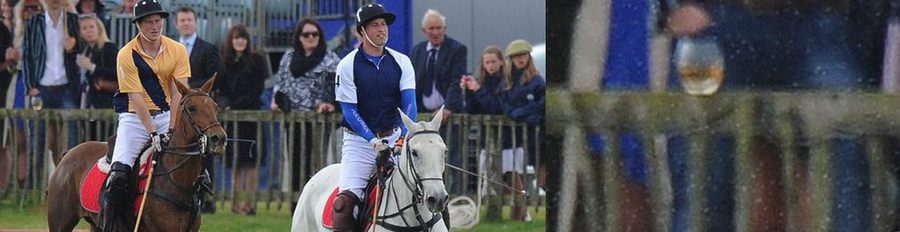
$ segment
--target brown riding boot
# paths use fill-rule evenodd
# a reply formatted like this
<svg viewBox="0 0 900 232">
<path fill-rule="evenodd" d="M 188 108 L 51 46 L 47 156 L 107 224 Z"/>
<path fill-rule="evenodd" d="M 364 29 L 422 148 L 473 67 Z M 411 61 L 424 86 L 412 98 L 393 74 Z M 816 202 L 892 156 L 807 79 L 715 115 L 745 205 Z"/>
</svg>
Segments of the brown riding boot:
<svg viewBox="0 0 900 232">
<path fill-rule="evenodd" d="M 355 231 L 357 228 L 356 221 L 353 214 L 354 209 L 359 202 L 359 198 L 353 193 L 348 190 L 344 190 L 338 194 L 333 203 L 333 231 L 338 232 L 344 232 Z"/>
</svg>

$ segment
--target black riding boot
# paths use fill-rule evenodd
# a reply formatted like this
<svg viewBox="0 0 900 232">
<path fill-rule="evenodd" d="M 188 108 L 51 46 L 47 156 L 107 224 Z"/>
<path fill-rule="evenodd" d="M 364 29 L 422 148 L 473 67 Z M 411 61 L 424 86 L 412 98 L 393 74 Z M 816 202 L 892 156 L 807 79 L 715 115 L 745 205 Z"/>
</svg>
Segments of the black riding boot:
<svg viewBox="0 0 900 232">
<path fill-rule="evenodd" d="M 359 202 L 359 198 L 353 193 L 348 190 L 344 190 L 335 198 L 333 205 L 333 231 L 338 232 L 344 232 L 355 231 L 357 226 L 353 213 L 354 209 Z"/>
<path fill-rule="evenodd" d="M 130 200 L 134 200 L 130 196 L 131 188 L 130 183 L 131 167 L 125 164 L 119 162 L 115 162 L 111 165 L 107 185 L 108 192 L 104 200 L 105 200 L 104 208 L 102 212 L 103 214 L 104 231 L 116 231 L 125 229 L 127 228 L 116 228 L 117 225 L 124 225 L 121 223 L 116 223 L 125 219 L 120 215 L 125 215 L 131 213 L 126 211 L 129 207 L 126 207 Z"/>
</svg>

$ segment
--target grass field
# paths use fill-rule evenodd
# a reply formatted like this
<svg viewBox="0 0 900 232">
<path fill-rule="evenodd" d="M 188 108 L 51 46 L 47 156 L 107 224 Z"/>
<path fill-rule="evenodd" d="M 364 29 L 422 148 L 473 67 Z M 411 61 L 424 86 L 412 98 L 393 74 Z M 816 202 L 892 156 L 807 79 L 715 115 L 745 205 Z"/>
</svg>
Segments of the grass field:
<svg viewBox="0 0 900 232">
<path fill-rule="evenodd" d="M 226 204 L 225 210 L 219 210 L 215 215 L 202 215 L 202 221 L 201 231 L 289 231 L 291 222 L 291 214 L 286 205 L 280 210 L 275 207 L 270 209 L 260 205 L 255 216 L 244 216 L 232 214 Z M 20 209 L 10 199 L 0 201 L 0 231 L 10 229 L 35 229 L 39 230 L 47 228 L 47 214 L 46 205 L 27 207 Z M 537 213 L 533 208 L 529 208 L 535 220 L 531 222 L 500 221 L 496 222 L 482 222 L 471 230 L 454 230 L 459 231 L 485 232 L 504 231 L 528 232 L 533 231 L 545 231 L 545 210 L 541 209 Z M 82 221 L 77 228 L 84 229 L 89 229 L 88 224 Z M 504 217 L 508 219 L 508 207 L 504 212 Z"/>
</svg>

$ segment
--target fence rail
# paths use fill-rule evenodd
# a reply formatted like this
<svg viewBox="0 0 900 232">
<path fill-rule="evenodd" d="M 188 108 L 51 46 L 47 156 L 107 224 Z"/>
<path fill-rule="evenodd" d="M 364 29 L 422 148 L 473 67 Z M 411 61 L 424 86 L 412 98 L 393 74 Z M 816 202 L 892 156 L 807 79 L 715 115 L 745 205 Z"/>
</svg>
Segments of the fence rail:
<svg viewBox="0 0 900 232">
<path fill-rule="evenodd" d="M 649 231 L 716 231 L 712 227 L 741 231 L 761 230 L 814 231 L 860 229 L 883 231 L 898 229 L 897 161 L 889 155 L 896 154 L 896 139 L 900 133 L 900 96 L 852 92 L 803 92 L 799 93 L 755 92 L 721 93 L 711 97 L 697 97 L 680 94 L 635 92 L 572 93 L 552 89 L 548 93 L 548 117 L 554 126 L 548 127 L 548 134 L 564 138 L 562 183 L 559 197 L 579 201 L 560 201 L 558 230 L 563 231 L 591 228 L 596 231 L 618 231 L 641 223 L 628 224 L 635 213 L 652 219 L 640 219 Z M 646 168 L 646 203 L 634 203 L 634 188 L 626 187 L 636 178 L 628 176 L 632 162 L 642 162 Z M 639 158 L 627 157 L 623 143 L 630 132 L 643 142 Z M 727 189 L 731 212 L 710 212 L 723 206 L 713 202 L 715 189 Z M 598 152 L 587 139 L 593 136 L 603 137 L 605 146 Z M 687 146 L 686 156 L 674 156 L 673 142 Z M 848 153 L 841 144 L 858 143 L 859 153 Z M 849 171 L 843 167 L 858 162 L 866 163 L 861 170 Z M 715 165 L 723 165 L 733 174 L 720 176 Z M 726 214 L 725 227 L 716 221 L 717 213 Z M 733 138 L 732 146 L 720 146 L 722 138 Z M 846 184 L 847 176 L 856 177 L 858 182 Z M 855 201 L 848 193 L 864 194 Z M 687 141 L 676 142 L 672 138 L 681 136 Z M 732 179 L 724 184 L 714 179 Z M 676 206 L 677 201 L 688 206 Z"/>
<path fill-rule="evenodd" d="M 227 150 L 228 156 L 214 156 L 213 181 L 217 203 L 223 204 L 242 194 L 234 188 L 237 169 L 230 164 L 241 164 L 236 153 L 241 146 L 250 146 L 258 158 L 250 165 L 259 171 L 258 191 L 248 194 L 258 202 L 279 207 L 297 200 L 303 185 L 318 170 L 326 166 L 340 161 L 341 114 L 291 113 L 275 113 L 264 111 L 228 111 L 220 113 L 219 117 L 229 134 L 229 144 L 234 146 Z M 49 174 L 54 168 L 51 161 L 60 159 L 63 151 L 83 141 L 94 140 L 103 141 L 115 131 L 117 115 L 110 110 L 44 110 L 40 111 L 2 109 L 0 113 L 5 122 L 4 138 L 0 155 L 0 169 L 0 197 L 19 192 L 21 202 L 43 202 Z M 460 158 L 448 161 L 473 172 L 493 175 L 498 181 L 503 136 L 523 137 L 521 141 L 514 141 L 513 147 L 526 147 L 540 143 L 522 134 L 526 131 L 540 133 L 542 128 L 516 123 L 503 116 L 471 115 L 456 114 L 451 116 L 445 128 L 459 128 L 458 132 L 448 129 L 442 130 L 442 136 L 449 147 L 456 147 Z M 468 195 L 475 199 L 478 192 L 478 180 L 448 168 L 445 174 L 448 191 L 453 195 Z M 529 205 L 542 206 L 544 201 L 535 186 L 527 185 L 529 193 Z M 53 127 L 60 136 L 59 146 L 53 146 L 46 136 Z M 241 131 L 240 123 L 250 123 L 252 131 Z M 520 163 L 515 165 L 523 167 L 529 166 L 538 167 L 536 163 Z M 508 128 L 521 128 L 510 133 L 497 133 Z M 497 160 L 491 164 L 479 163 L 480 160 Z M 532 154 L 540 158 L 540 146 Z M 428 119 L 432 116 L 422 114 L 419 119 Z M 532 172 L 528 176 L 532 181 L 536 175 Z M 24 199 L 30 194 L 35 195 L 30 199 Z M 478 157 L 483 152 L 490 155 Z M 17 155 L 20 151 L 25 152 L 23 156 Z M 249 136 L 247 140 L 237 139 Z M 22 144 L 15 142 L 22 138 Z M 24 182 L 17 184 L 18 179 Z"/>
</svg>

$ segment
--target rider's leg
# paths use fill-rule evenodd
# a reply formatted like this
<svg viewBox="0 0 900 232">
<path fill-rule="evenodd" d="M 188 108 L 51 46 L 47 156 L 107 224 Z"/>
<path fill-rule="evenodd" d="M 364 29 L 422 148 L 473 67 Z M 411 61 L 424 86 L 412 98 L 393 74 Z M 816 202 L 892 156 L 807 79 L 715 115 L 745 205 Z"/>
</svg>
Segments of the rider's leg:
<svg viewBox="0 0 900 232">
<path fill-rule="evenodd" d="M 369 178 L 374 173 L 375 163 L 375 159 L 374 150 L 365 139 L 357 135 L 349 133 L 344 133 L 341 162 L 342 166 L 340 176 L 340 188 L 341 192 L 334 202 L 334 220 L 333 227 L 335 231 L 351 231 L 355 229 L 356 225 L 356 220 L 354 220 L 354 209 L 363 195 L 363 192 Z"/>
<path fill-rule="evenodd" d="M 344 228 L 353 229 L 355 222 L 353 215 L 353 207 L 343 207 L 339 210 L 339 203 L 343 206 L 355 206 L 364 195 L 364 191 L 370 176 L 375 172 L 375 151 L 365 139 L 353 133 L 347 133 L 345 130 L 343 142 L 341 163 L 342 165 L 339 183 L 341 192 L 335 200 L 334 205 L 334 227 L 336 231 Z M 399 129 L 395 129 L 395 134 L 384 137 L 390 144 L 394 144 L 399 137 Z"/>
<path fill-rule="evenodd" d="M 149 135 L 136 114 L 130 113 L 124 113 L 119 115 L 119 124 L 117 128 L 117 133 L 112 163 L 107 182 L 108 190 L 103 211 L 104 231 L 116 231 L 117 228 L 112 228 L 120 219 L 117 215 L 123 215 L 131 194 L 129 194 L 132 187 L 129 183 L 132 166 L 143 144 L 149 139 Z"/>
<path fill-rule="evenodd" d="M 117 128 L 117 133 L 112 163 L 107 184 L 109 190 L 105 200 L 106 202 L 104 210 L 104 226 L 112 226 L 118 220 L 117 215 L 127 215 L 127 212 L 120 212 L 128 208 L 129 201 L 133 200 L 131 192 L 134 188 L 131 184 L 130 177 L 134 163 L 142 149 L 149 140 L 149 133 L 140 121 L 137 115 L 133 113 L 123 113 L 119 115 L 119 124 Z M 153 117 L 151 119 L 158 132 L 163 133 L 168 132 L 168 113 L 164 113 Z M 109 227 L 103 227 L 110 232 Z"/>
</svg>

